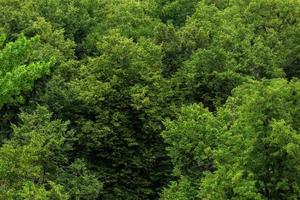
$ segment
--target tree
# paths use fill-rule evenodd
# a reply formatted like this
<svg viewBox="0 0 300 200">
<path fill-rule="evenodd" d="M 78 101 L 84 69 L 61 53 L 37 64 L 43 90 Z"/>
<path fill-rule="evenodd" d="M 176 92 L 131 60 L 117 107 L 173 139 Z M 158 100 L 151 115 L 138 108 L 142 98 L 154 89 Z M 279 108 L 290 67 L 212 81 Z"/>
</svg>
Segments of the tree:
<svg viewBox="0 0 300 200">
<path fill-rule="evenodd" d="M 37 55 L 37 51 L 30 51 L 34 48 L 39 48 L 40 43 L 38 37 L 30 39 L 26 39 L 23 35 L 19 39 L 14 42 L 7 43 L 0 53 L 0 63 L 1 67 L 0 76 L 0 109 L 5 104 L 13 104 L 22 102 L 22 94 L 31 90 L 33 86 L 34 81 L 50 72 L 50 67 L 55 63 L 54 59 L 50 57 L 50 61 L 45 61 Z"/>
<path fill-rule="evenodd" d="M 164 200 L 225 199 L 298 199 L 297 133 L 298 121 L 297 94 L 299 70 L 300 6 L 299 0 L 72 0 L 0 0 L 0 184 L 0 199 L 158 199 L 160 193 Z M 291 108 L 285 112 L 283 106 Z M 167 183 L 171 184 L 163 190 Z"/>
<path fill-rule="evenodd" d="M 166 68 L 170 71 L 174 86 L 178 92 L 177 96 L 182 95 L 193 102 L 202 102 L 213 110 L 217 106 L 223 104 L 229 95 L 231 90 L 249 79 L 276 78 L 287 76 L 290 78 L 297 76 L 297 56 L 299 28 L 299 1 L 289 1 L 273 0 L 271 1 L 254 1 L 241 3 L 240 1 L 232 1 L 229 5 L 222 9 L 217 7 L 217 5 L 203 2 L 199 3 L 195 12 L 175 34 L 176 48 L 172 48 L 170 54 L 169 46 L 174 47 L 174 40 L 166 43 L 170 45 L 163 44 L 168 48 L 166 52 L 168 57 L 173 62 L 167 62 Z M 173 56 L 173 52 L 177 55 Z"/>
<path fill-rule="evenodd" d="M 70 63 L 61 68 L 49 83 L 46 93 L 42 101 L 50 106 L 59 118 L 72 120 L 72 124 L 77 131 L 78 144 L 77 148 L 78 156 L 87 158 L 89 164 L 97 173 L 99 180 L 104 182 L 104 190 L 100 198 L 109 199 L 146 199 L 155 198 L 159 189 L 168 180 L 170 164 L 164 150 L 164 145 L 159 134 L 163 127 L 161 123 L 164 116 L 169 112 L 166 106 L 164 91 L 160 84 L 163 80 L 160 73 L 161 63 L 160 59 L 161 55 L 159 46 L 146 39 L 136 42 L 121 35 L 118 31 L 114 30 L 99 42 L 99 47 L 100 56 L 88 59 L 87 63 L 73 63 L 72 68 Z"/>
<path fill-rule="evenodd" d="M 10 123 L 18 122 L 16 113 L 20 112 L 20 107 L 27 105 L 30 100 L 32 100 L 35 95 L 39 95 L 37 91 L 41 89 L 52 71 L 69 56 L 72 57 L 72 49 L 67 49 L 68 46 L 72 46 L 69 41 L 65 42 L 61 36 L 59 41 L 65 46 L 64 54 L 55 43 L 52 43 L 49 36 L 46 40 L 43 32 L 38 34 L 33 34 L 30 38 L 26 37 L 22 34 L 15 40 L 10 43 L 5 34 L 1 34 L 0 61 L 1 68 L 0 71 L 0 107 L 2 115 L 0 117 L 0 121 L 1 139 L 11 135 Z M 50 33 L 53 38 L 58 39 L 60 35 L 56 32 L 52 34 Z"/>
<path fill-rule="evenodd" d="M 96 199 L 101 185 L 79 160 L 72 163 L 72 159 L 68 157 L 71 152 L 74 141 L 73 131 L 68 129 L 68 123 L 57 120 L 51 120 L 51 114 L 43 107 L 38 107 L 36 111 L 32 114 L 22 113 L 20 117 L 22 124 L 18 126 L 13 125 L 13 137 L 4 144 L 0 149 L 0 177 L 1 182 L 0 191 L 0 198 L 5 199 L 58 199 L 63 200 L 70 199 Z"/>
<path fill-rule="evenodd" d="M 174 165 L 174 174 L 181 178 L 162 193 L 162 199 L 172 199 L 173 191 L 177 191 L 179 199 L 280 199 L 284 198 L 291 199 L 299 198 L 299 143 L 299 112 L 300 107 L 299 96 L 300 86 L 297 80 L 289 82 L 283 79 L 275 79 L 273 80 L 254 81 L 236 88 L 224 106 L 219 108 L 215 115 L 209 112 L 201 106 L 194 105 L 184 108 L 178 119 L 172 122 L 167 122 L 167 129 L 163 135 L 169 146 L 169 154 L 172 158 Z"/>
<path fill-rule="evenodd" d="M 162 194 L 161 199 L 168 200 L 174 199 L 185 200 L 191 200 L 196 199 L 201 178 L 202 178 L 205 171 L 213 171 L 215 167 L 213 161 L 213 151 L 218 144 L 218 129 L 221 128 L 221 124 L 215 119 L 214 115 L 201 105 L 194 104 L 189 106 L 183 107 L 176 120 L 172 121 L 168 120 L 165 124 L 167 129 L 162 133 L 164 139 L 168 146 L 167 147 L 168 154 L 171 158 L 173 166 L 174 166 L 173 171 L 174 176 L 178 178 L 178 181 L 173 181 L 170 185 Z"/>
<path fill-rule="evenodd" d="M 157 16 L 157 7 L 153 0 L 145 0 L 142 2 L 135 0 L 112 0 L 110 1 L 104 1 L 104 2 L 101 8 L 102 12 L 97 13 L 96 17 L 98 21 L 94 27 L 92 27 L 83 44 L 87 51 L 89 55 L 99 55 L 97 47 L 97 42 L 102 41 L 104 37 L 110 34 L 110 31 L 117 30 L 123 37 L 131 38 L 135 41 L 137 41 L 141 38 L 153 38 L 153 31 L 160 22 Z"/>
<path fill-rule="evenodd" d="M 156 0 L 160 6 L 161 8 L 160 14 L 160 18 L 165 22 L 170 22 L 177 26 L 181 26 L 184 25 L 185 21 L 186 21 L 187 17 L 191 16 L 194 12 L 198 3 L 199 3 L 199 0 Z"/>
<path fill-rule="evenodd" d="M 299 91 L 300 87 L 299 82 L 293 81 L 289 83 L 285 80 L 281 79 L 267 80 L 260 82 L 255 82 L 251 84 L 247 84 L 236 89 L 231 97 L 223 108 L 219 110 L 218 117 L 222 120 L 224 124 L 220 140 L 225 141 L 217 149 L 215 153 L 216 164 L 217 170 L 214 174 L 208 173 L 202 181 L 202 188 L 199 196 L 209 199 L 221 198 L 224 199 L 237 199 L 241 198 L 246 199 L 292 199 L 299 198 L 299 136 L 298 132 L 299 128 Z"/>
</svg>

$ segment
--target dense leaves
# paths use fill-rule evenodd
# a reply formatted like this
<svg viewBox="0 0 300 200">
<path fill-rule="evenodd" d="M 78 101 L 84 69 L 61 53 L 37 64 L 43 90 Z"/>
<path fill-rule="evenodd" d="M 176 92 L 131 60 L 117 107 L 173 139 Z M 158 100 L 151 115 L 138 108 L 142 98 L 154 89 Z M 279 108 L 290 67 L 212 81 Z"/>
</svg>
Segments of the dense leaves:
<svg viewBox="0 0 300 200">
<path fill-rule="evenodd" d="M 78 131 L 80 153 L 87 157 L 91 165 L 96 168 L 100 179 L 106 182 L 104 198 L 121 199 L 128 196 L 138 199 L 143 195 L 155 196 L 150 188 L 155 188 L 154 182 L 160 184 L 161 177 L 168 175 L 164 172 L 153 173 L 155 168 L 167 168 L 162 160 L 165 159 L 164 150 L 159 134 L 161 123 L 154 120 L 160 116 L 157 110 L 160 107 L 153 107 L 159 102 L 152 93 L 159 89 L 155 84 L 160 78 L 160 48 L 147 40 L 142 41 L 138 44 L 116 32 L 112 31 L 110 35 L 103 38 L 98 47 L 101 53 L 99 57 L 91 58 L 84 64 L 78 67 L 75 73 L 76 79 L 62 80 L 59 76 L 49 82 L 49 88 L 44 99 L 55 111 L 64 118 L 68 118 L 73 120 Z M 149 142 L 157 145 L 145 149 Z M 56 94 L 62 94 L 56 99 L 51 98 Z M 71 94 L 66 98 L 64 94 Z M 73 110 L 75 105 L 77 109 Z"/>
<path fill-rule="evenodd" d="M 35 80 L 39 78 L 48 74 L 50 70 L 50 66 L 54 64 L 54 60 L 51 57 L 46 63 L 43 59 L 39 59 L 36 54 L 37 52 L 31 50 L 34 48 L 38 48 L 39 44 L 38 38 L 27 39 L 22 36 L 14 42 L 7 43 L 1 51 L 0 54 L 0 63 L 1 67 L 0 76 L 0 107 L 8 103 L 12 104 L 17 103 L 22 100 L 22 92 L 29 91 L 32 87 Z"/>
<path fill-rule="evenodd" d="M 0 199 L 93 199 L 116 200 L 162 199 L 166 200 L 225 199 L 298 199 L 300 194 L 299 177 L 299 94 L 300 12 L 300 2 L 295 0 L 46 0 L 0 0 Z"/>
<path fill-rule="evenodd" d="M 167 123 L 167 129 L 163 135 L 169 145 L 168 150 L 174 164 L 174 174 L 180 178 L 177 182 L 172 183 L 168 189 L 163 192 L 162 199 L 174 199 L 174 192 L 182 199 L 298 199 L 299 195 L 299 140 L 299 96 L 300 84 L 296 81 L 288 82 L 282 79 L 275 79 L 270 81 L 254 82 L 241 86 L 234 90 L 233 96 L 229 98 L 225 105 L 219 109 L 216 115 L 205 110 L 202 105 L 193 105 L 185 107 L 177 120 Z"/>
<path fill-rule="evenodd" d="M 72 163 L 72 160 L 69 156 L 72 150 L 72 145 L 75 141 L 73 136 L 74 132 L 68 129 L 68 123 L 61 122 L 60 120 L 51 121 L 51 114 L 43 107 L 38 107 L 36 111 L 32 114 L 21 113 L 20 118 L 23 123 L 19 126 L 13 126 L 13 137 L 0 148 L 1 159 L 0 160 L 0 173 L 1 181 L 0 194 L 2 199 L 67 199 L 71 198 L 80 199 L 95 199 L 101 187 L 101 183 L 91 174 L 87 170 L 83 163 L 79 160 Z"/>
<path fill-rule="evenodd" d="M 201 101 L 210 107 L 220 105 L 228 96 L 233 88 L 244 82 L 249 78 L 259 80 L 263 78 L 275 78 L 285 76 L 292 77 L 296 77 L 298 74 L 290 71 L 285 71 L 287 68 L 297 70 L 295 60 L 297 60 L 296 52 L 299 52 L 299 1 L 281 1 L 254 1 L 242 7 L 238 4 L 234 4 L 226 9 L 219 9 L 213 4 L 209 5 L 204 3 L 200 3 L 194 15 L 186 21 L 186 25 L 178 31 L 182 38 L 180 43 L 182 55 L 179 61 L 181 68 L 177 69 L 178 73 L 175 76 L 174 84 L 177 85 L 179 92 L 185 91 L 187 98 L 193 98 L 197 101 Z"/>
</svg>

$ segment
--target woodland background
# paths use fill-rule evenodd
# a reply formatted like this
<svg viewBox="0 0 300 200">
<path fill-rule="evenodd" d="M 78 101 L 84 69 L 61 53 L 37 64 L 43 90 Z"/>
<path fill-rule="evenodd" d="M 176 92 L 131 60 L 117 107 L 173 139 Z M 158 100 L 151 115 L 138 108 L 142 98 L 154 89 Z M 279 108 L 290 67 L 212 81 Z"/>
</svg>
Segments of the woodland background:
<svg viewBox="0 0 300 200">
<path fill-rule="evenodd" d="M 98 199 L 109 200 L 224 200 L 261 200 L 300 199 L 300 80 L 300 0 L 25 0 L 0 0 L 0 199 L 64 200 L 71 199 L 94 200 Z"/>
</svg>

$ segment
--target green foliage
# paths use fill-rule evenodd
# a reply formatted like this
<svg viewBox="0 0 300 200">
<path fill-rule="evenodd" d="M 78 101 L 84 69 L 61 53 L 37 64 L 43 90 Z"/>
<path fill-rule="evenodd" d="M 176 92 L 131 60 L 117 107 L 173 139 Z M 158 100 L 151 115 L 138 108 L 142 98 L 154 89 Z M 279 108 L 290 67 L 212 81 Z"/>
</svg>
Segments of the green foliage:
<svg viewBox="0 0 300 200">
<path fill-rule="evenodd" d="M 153 30 L 159 23 L 160 25 L 159 21 L 156 17 L 155 19 L 157 7 L 151 0 L 144 0 L 143 2 L 135 0 L 112 0 L 110 1 L 104 1 L 104 2 L 101 8 L 102 12 L 97 15 L 98 23 L 92 28 L 90 32 L 87 36 L 84 44 L 87 53 L 96 55 L 100 55 L 99 54 L 95 41 L 99 42 L 105 37 L 110 34 L 111 31 L 118 31 L 121 35 L 126 37 L 131 38 L 135 41 L 139 40 L 141 37 L 145 37 L 149 38 L 153 37 Z"/>
<path fill-rule="evenodd" d="M 59 29 L 55 30 L 50 22 L 48 22 L 42 17 L 38 17 L 36 20 L 31 23 L 29 27 L 24 30 L 25 34 L 30 37 L 35 36 L 39 36 L 40 40 L 43 44 L 44 52 L 49 54 L 49 52 L 50 52 L 57 57 L 58 57 L 57 60 L 62 61 L 66 59 L 70 59 L 74 58 L 74 54 L 75 54 L 74 50 L 76 45 L 73 41 L 69 39 L 65 39 L 64 33 L 65 35 L 65 33 L 64 29 Z"/>
<path fill-rule="evenodd" d="M 286 76 L 290 78 L 297 77 L 297 67 L 299 47 L 298 43 L 299 33 L 299 1 L 277 1 L 253 1 L 242 5 L 238 2 L 232 2 L 231 5 L 222 9 L 218 8 L 216 4 L 199 3 L 195 13 L 187 20 L 185 25 L 179 29 L 175 35 L 178 39 L 170 41 L 163 40 L 167 55 L 172 62 L 166 62 L 167 72 L 173 74 L 177 71 L 174 77 L 174 84 L 180 95 L 186 96 L 187 99 L 194 99 L 194 101 L 200 101 L 212 108 L 223 103 L 230 94 L 230 91 L 235 87 L 248 80 L 248 78 L 259 80 L 263 78 L 276 78 Z M 170 53 L 170 47 L 176 46 L 176 49 L 172 48 Z M 169 29 L 165 29 L 164 32 L 169 31 Z M 177 58 L 174 59 L 173 53 Z"/>
<path fill-rule="evenodd" d="M 161 56 L 160 48 L 148 40 L 141 40 L 138 44 L 115 31 L 111 31 L 109 36 L 104 37 L 99 43 L 98 48 L 101 55 L 90 59 L 82 65 L 74 64 L 77 70 L 58 68 L 64 71 L 64 77 L 56 76 L 49 82 L 47 92 L 43 99 L 59 116 L 72 120 L 76 128 L 79 145 L 78 153 L 82 156 L 87 157 L 91 166 L 96 169 L 99 179 L 104 182 L 104 190 L 102 194 L 103 199 L 129 199 L 152 198 L 157 195 L 157 186 L 162 185 L 168 176 L 169 163 L 164 151 L 164 146 L 159 134 L 162 128 L 161 122 L 163 117 L 160 113 L 166 110 L 163 106 L 165 104 L 161 86 L 158 83 L 163 81 L 160 74 Z M 68 80 L 62 80 L 68 76 L 72 77 Z M 150 142 L 154 145 L 149 147 Z"/>
<path fill-rule="evenodd" d="M 177 176 L 181 175 L 186 176 L 193 178 L 199 178 L 203 172 L 203 171 L 208 170 L 212 167 L 211 164 L 211 150 L 217 145 L 216 140 L 217 135 L 216 132 L 219 126 L 218 122 L 215 120 L 213 115 L 206 109 L 196 104 L 195 105 L 189 106 L 182 109 L 181 113 L 176 121 L 166 121 L 166 128 L 167 130 L 163 132 L 163 136 L 167 144 L 169 144 L 168 150 L 169 154 L 172 159 L 174 167 L 174 174 Z"/>
<path fill-rule="evenodd" d="M 299 199 L 299 107 L 298 103 L 300 46 L 300 0 L 94 0 L 0 0 L 0 199 L 87 199 L 121 200 L 156 199 L 172 200 L 221 199 Z"/>
<path fill-rule="evenodd" d="M 195 105 L 185 107 L 177 120 L 167 123 L 167 130 L 162 134 L 169 145 L 168 149 L 174 165 L 174 175 L 181 177 L 178 181 L 171 184 L 162 195 L 162 199 L 171 199 L 175 189 L 180 199 L 295 199 L 299 198 L 299 143 L 299 111 L 300 107 L 299 96 L 300 86 L 298 81 L 288 82 L 282 79 L 275 79 L 249 83 L 236 88 L 224 106 L 219 109 L 215 116 L 201 106 Z"/>
<path fill-rule="evenodd" d="M 54 63 L 54 59 L 51 58 L 50 61 L 46 61 L 38 59 L 35 51 L 30 51 L 34 48 L 38 48 L 39 44 L 39 39 L 37 38 L 27 39 L 23 36 L 14 42 L 7 43 L 4 48 L 0 52 L 0 63 L 1 67 L 0 76 L 0 107 L 7 103 L 12 104 L 18 103 L 22 102 L 22 93 L 30 91 L 32 89 L 34 81 L 50 72 L 50 68 Z"/>
<path fill-rule="evenodd" d="M 90 199 L 96 199 L 101 184 L 92 176 L 88 174 L 87 170 L 80 161 L 73 163 L 69 166 L 67 165 L 72 161 L 68 159 L 68 154 L 72 151 L 72 147 L 74 142 L 73 131 L 68 130 L 68 124 L 59 120 L 51 121 L 51 114 L 43 107 L 38 107 L 36 111 L 32 114 L 23 113 L 19 116 L 23 124 L 19 126 L 13 126 L 13 137 L 4 144 L 0 149 L 0 175 L 1 179 L 0 194 L 2 199 L 59 199 L 63 200 L 71 198 L 80 199 L 90 196 Z"/>
<path fill-rule="evenodd" d="M 30 22 L 30 20 L 34 19 L 37 15 L 31 5 L 31 1 L 9 0 L 10 1 L 5 0 L 1 0 L 0 3 L 0 10 L 1 14 L 0 19 L 0 26 L 7 35 L 8 40 L 15 39 L 17 38 L 21 31 L 25 29 L 28 25 Z"/>
<path fill-rule="evenodd" d="M 188 178 L 183 176 L 184 177 L 180 177 L 179 181 L 172 181 L 168 188 L 164 190 L 162 194 L 160 199 L 165 200 L 175 200 L 173 199 L 180 200 L 193 200 L 197 199 L 198 188 L 198 184 L 194 184 L 194 182 L 189 180 Z"/>
<path fill-rule="evenodd" d="M 280 79 L 270 81 L 256 82 L 237 88 L 226 104 L 218 113 L 226 128 L 224 127 L 220 140 L 224 141 L 216 150 L 215 155 L 217 171 L 213 174 L 208 174 L 202 181 L 203 186 L 200 195 L 205 198 L 212 199 L 219 197 L 237 199 L 280 199 L 284 198 L 289 199 L 294 199 L 299 198 L 299 153 L 299 136 L 297 132 L 299 131 L 299 92 L 300 86 L 298 82 L 293 82 L 287 83 L 287 81 Z M 218 185 L 211 182 L 218 182 Z"/>
<path fill-rule="evenodd" d="M 156 0 L 159 4 L 161 7 L 161 14 L 160 12 L 161 17 L 164 22 L 170 22 L 174 24 L 175 25 L 179 26 L 184 24 L 187 17 L 192 15 L 194 12 L 196 7 L 199 2 L 199 0 Z"/>
<path fill-rule="evenodd" d="M 218 132 L 221 125 L 209 111 L 201 105 L 194 104 L 183 108 L 182 109 L 178 117 L 175 121 L 166 121 L 166 131 L 163 132 L 163 137 L 169 146 L 167 147 L 168 153 L 171 158 L 174 167 L 173 172 L 174 175 L 180 179 L 176 182 L 172 182 L 169 188 L 163 192 L 161 199 L 180 199 L 184 200 L 195 199 L 200 183 L 199 179 L 203 177 L 203 173 L 207 171 L 214 171 L 213 154 L 212 152 L 218 144 Z"/>
</svg>

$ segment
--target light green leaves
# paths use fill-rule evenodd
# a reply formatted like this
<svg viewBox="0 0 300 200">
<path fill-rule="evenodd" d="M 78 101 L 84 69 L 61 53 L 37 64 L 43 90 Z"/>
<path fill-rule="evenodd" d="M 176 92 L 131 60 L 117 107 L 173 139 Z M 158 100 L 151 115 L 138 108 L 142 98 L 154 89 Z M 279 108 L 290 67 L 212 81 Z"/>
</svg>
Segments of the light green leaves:
<svg viewBox="0 0 300 200">
<path fill-rule="evenodd" d="M 30 91 L 33 87 L 34 81 L 50 73 L 50 68 L 55 64 L 55 60 L 52 58 L 49 60 L 40 60 L 36 58 L 35 49 L 39 47 L 39 39 L 36 37 L 31 39 L 27 39 L 22 35 L 17 41 L 6 44 L 4 48 L 0 52 L 0 67 L 1 65 L 0 74 L 0 108 L 5 104 L 10 103 L 8 104 L 22 103 L 22 93 Z"/>
<path fill-rule="evenodd" d="M 68 128 L 69 123 L 58 120 L 52 120 L 52 114 L 44 107 L 38 107 L 33 114 L 23 113 L 20 116 L 22 124 L 18 126 L 14 125 L 13 128 L 14 132 L 12 138 L 6 142 L 0 149 L 0 197 L 3 199 L 38 199 L 42 200 L 51 199 L 65 200 L 70 199 L 96 199 L 102 185 L 89 171 L 82 160 L 77 160 L 74 162 L 67 155 L 72 151 L 74 142 L 73 131 Z"/>
<path fill-rule="evenodd" d="M 299 196 L 299 183 L 300 172 L 299 162 L 300 142 L 298 133 L 300 126 L 298 118 L 300 106 L 299 96 L 300 84 L 296 81 L 288 82 L 283 79 L 275 79 L 248 83 L 236 88 L 233 92 L 233 96 L 228 99 L 224 106 L 219 108 L 215 116 L 200 106 L 195 105 L 184 107 L 177 120 L 166 123 L 167 130 L 162 134 L 169 145 L 168 149 L 174 165 L 174 174 L 179 177 L 186 176 L 198 187 L 197 199 L 244 199 L 285 198 L 294 198 Z M 180 179 L 177 184 L 173 183 L 163 194 L 163 198 L 170 193 L 176 185 L 184 184 L 184 180 Z M 203 168 L 209 164 L 210 168 Z"/>
</svg>

